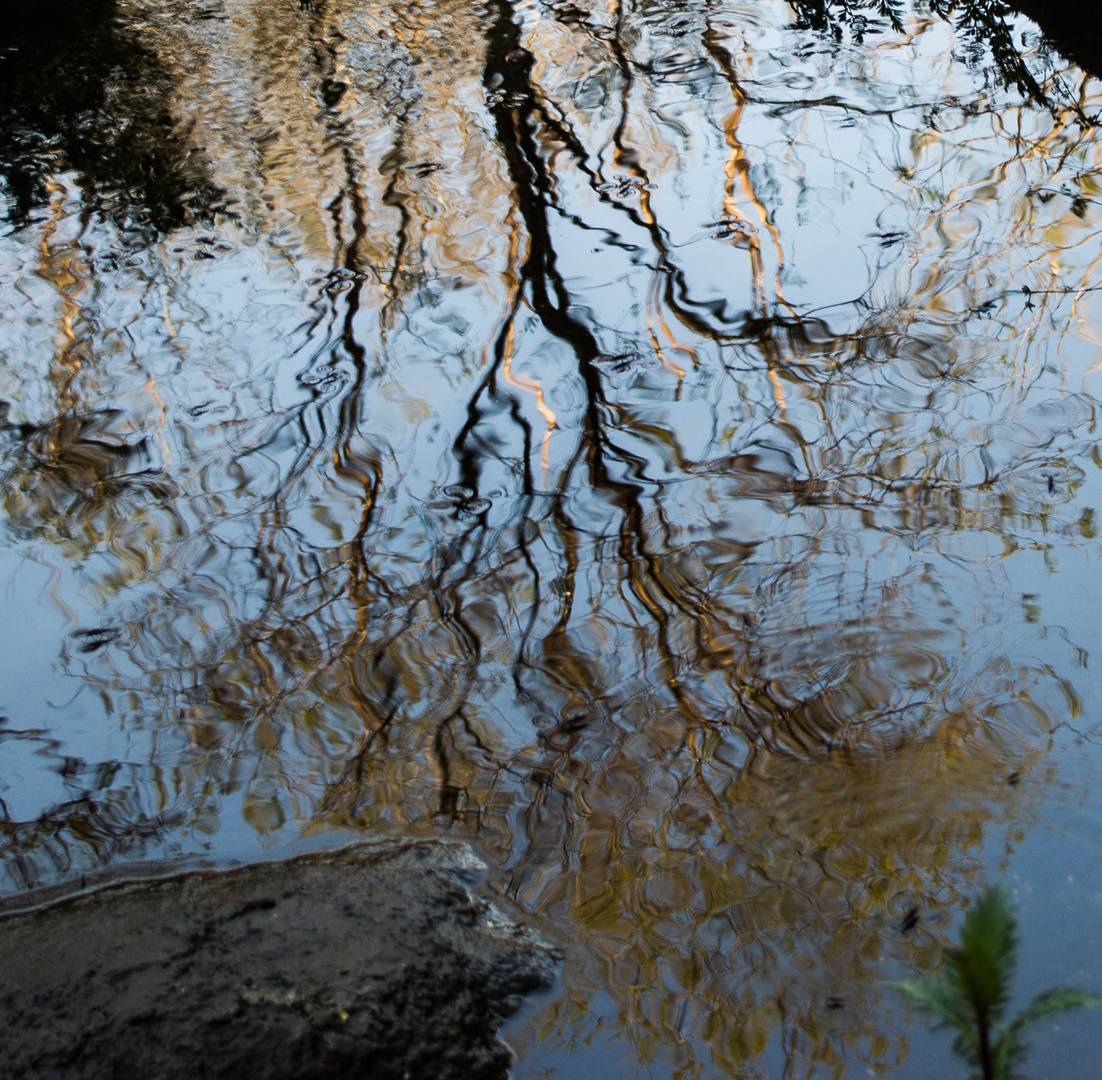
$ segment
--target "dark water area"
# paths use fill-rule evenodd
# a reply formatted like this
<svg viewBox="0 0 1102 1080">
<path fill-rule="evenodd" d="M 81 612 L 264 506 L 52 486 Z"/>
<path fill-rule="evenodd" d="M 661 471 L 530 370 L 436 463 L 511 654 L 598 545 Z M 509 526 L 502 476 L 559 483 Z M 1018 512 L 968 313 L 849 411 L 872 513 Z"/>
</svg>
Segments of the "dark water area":
<svg viewBox="0 0 1102 1080">
<path fill-rule="evenodd" d="M 1098 791 L 1101 448 L 1097 431 L 1102 337 L 1102 74 L 1095 22 L 1071 4 L 854 4 L 663 0 L 312 0 L 76 0 L 7 15 L 0 40 L 0 879 L 8 895 L 139 862 L 250 859 L 367 836 L 446 836 L 470 842 L 526 919 L 567 949 L 560 986 L 512 1025 L 518 1077 L 924 1077 L 955 1074 L 944 1039 L 927 1034 L 883 980 L 932 969 L 969 896 L 1000 877 L 1016 891 L 1025 942 L 1019 994 L 1067 981 L 1102 992 L 1102 792 Z M 1102 1076 L 1096 1018 L 1084 1013 L 1037 1032 L 1029 1068 L 1034 1077 Z"/>
</svg>

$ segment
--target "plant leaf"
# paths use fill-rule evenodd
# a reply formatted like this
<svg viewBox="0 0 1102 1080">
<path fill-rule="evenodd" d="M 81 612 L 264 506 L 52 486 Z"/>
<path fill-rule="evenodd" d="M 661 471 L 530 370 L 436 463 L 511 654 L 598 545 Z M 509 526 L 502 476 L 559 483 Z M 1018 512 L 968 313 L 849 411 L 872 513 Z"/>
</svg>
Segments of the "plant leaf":
<svg viewBox="0 0 1102 1080">
<path fill-rule="evenodd" d="M 1010 988 L 1016 963 L 1017 944 L 1016 921 L 1009 894 L 1005 887 L 1000 884 L 986 890 L 969 908 L 962 932 L 960 946 L 947 949 L 945 955 L 949 979 L 963 998 L 971 1003 L 977 1024 L 992 1024 L 1000 1018 L 1010 997 Z"/>
<path fill-rule="evenodd" d="M 956 988 L 934 979 L 928 978 L 921 980 L 904 980 L 889 984 L 915 1001 L 921 1011 L 936 1018 L 938 1027 L 950 1027 L 956 1030 L 963 1045 L 972 1046 L 975 1042 L 975 1022 L 970 1003 L 960 995 Z"/>
<path fill-rule="evenodd" d="M 1016 920 L 1008 891 L 1001 884 L 986 890 L 971 906 L 965 918 L 959 946 L 945 949 L 945 973 L 941 979 L 904 980 L 889 984 L 915 1001 L 919 1009 L 937 1019 L 936 1026 L 955 1029 L 953 1051 L 974 1069 L 968 1080 L 980 1080 L 980 1074 L 999 1080 L 1026 1080 L 1018 1068 L 1024 1063 L 1027 1047 L 1022 1034 L 1029 1025 L 1055 1013 L 1075 1008 L 1102 1006 L 1101 997 L 1077 987 L 1058 987 L 1043 992 L 999 1031 L 997 1024 L 1009 1001 L 1018 945 Z M 985 1037 L 991 1052 L 985 1063 L 981 1059 Z"/>
<path fill-rule="evenodd" d="M 1081 988 L 1075 987 L 1055 987 L 1038 994 L 1028 1006 L 1017 1014 L 1008 1026 L 1008 1030 L 1019 1032 L 1032 1023 L 1058 1012 L 1079 1008 L 1093 1008 L 1102 1006 L 1102 998 Z"/>
<path fill-rule="evenodd" d="M 1016 1068 L 1025 1061 L 1027 1046 L 1019 1037 L 1018 1030 L 1009 1025 L 992 1045 L 992 1062 L 994 1076 L 1001 1080 L 1027 1080 Z"/>
<path fill-rule="evenodd" d="M 1025 1030 L 1030 1024 L 1058 1012 L 1076 1008 L 1102 1006 L 1102 998 L 1076 987 L 1057 987 L 1042 992 L 1024 1009 L 1018 1013 L 1004 1029 L 993 1045 L 993 1062 L 995 1066 L 995 1075 L 1006 1080 L 1024 1080 L 1024 1075 L 1016 1070 L 1024 1063 L 1028 1046 L 1022 1036 Z"/>
</svg>

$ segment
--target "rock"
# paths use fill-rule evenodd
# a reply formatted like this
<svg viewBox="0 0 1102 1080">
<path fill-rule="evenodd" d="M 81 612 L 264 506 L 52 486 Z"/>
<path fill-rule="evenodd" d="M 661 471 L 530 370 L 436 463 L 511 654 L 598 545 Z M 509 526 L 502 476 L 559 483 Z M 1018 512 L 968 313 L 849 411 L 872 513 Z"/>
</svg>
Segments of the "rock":
<svg viewBox="0 0 1102 1080">
<path fill-rule="evenodd" d="M 553 950 L 468 891 L 461 880 L 477 862 L 461 844 L 422 841 L 388 846 L 364 845 L 223 871 L 195 871 L 153 881 L 116 883 L 36 908 L 0 916 L 0 1076 L 55 1080 L 113 1080 L 117 1078 L 273 1080 L 307 1077 L 395 1080 L 504 1078 L 512 1055 L 496 1037 L 498 1021 L 516 1009 L 523 995 L 550 984 L 558 957 Z"/>
</svg>

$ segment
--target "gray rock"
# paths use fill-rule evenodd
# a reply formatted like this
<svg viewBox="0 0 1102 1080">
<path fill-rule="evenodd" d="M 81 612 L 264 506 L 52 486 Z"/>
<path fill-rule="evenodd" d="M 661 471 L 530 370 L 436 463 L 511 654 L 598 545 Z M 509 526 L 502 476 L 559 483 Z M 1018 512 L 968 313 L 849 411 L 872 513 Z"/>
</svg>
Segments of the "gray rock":
<svg viewBox="0 0 1102 1080">
<path fill-rule="evenodd" d="M 550 984 L 558 958 L 553 950 L 469 892 L 460 879 L 469 876 L 473 859 L 462 845 L 426 841 L 387 846 L 365 845 L 224 871 L 196 871 L 153 881 L 117 883 L 30 910 L 0 916 L 0 1078 L 32 1077 L 36 1080 L 112 1080 L 116 1078 L 274 1080 L 309 1077 L 393 1080 L 502 1078 L 512 1055 L 496 1037 L 497 1023 L 516 1008 L 523 995 Z"/>
</svg>

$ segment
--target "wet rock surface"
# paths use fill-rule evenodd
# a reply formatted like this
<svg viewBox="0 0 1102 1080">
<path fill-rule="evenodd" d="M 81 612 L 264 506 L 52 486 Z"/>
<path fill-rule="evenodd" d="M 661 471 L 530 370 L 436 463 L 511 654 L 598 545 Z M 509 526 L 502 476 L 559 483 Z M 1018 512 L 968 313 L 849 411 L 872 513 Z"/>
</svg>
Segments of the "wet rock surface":
<svg viewBox="0 0 1102 1080">
<path fill-rule="evenodd" d="M 230 1077 L 253 1080 L 300 1077 L 493 1078 L 506 1076 L 511 1054 L 495 1036 L 499 1020 L 515 1010 L 523 995 L 550 984 L 557 963 L 554 951 L 466 889 L 478 862 L 460 844 L 413 842 L 396 846 L 365 845 L 224 871 L 196 871 L 158 880 L 115 884 L 37 908 L 0 917 L 0 1005 L 4 1018 L 0 1076 L 92 1080 L 121 1077 L 189 1078 Z"/>
</svg>

